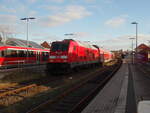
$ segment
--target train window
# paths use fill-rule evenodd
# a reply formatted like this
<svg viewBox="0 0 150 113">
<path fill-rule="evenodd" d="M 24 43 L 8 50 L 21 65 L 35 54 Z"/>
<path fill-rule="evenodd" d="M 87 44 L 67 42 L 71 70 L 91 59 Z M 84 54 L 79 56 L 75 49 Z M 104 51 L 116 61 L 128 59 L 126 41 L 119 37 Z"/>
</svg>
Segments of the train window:
<svg viewBox="0 0 150 113">
<path fill-rule="evenodd" d="M 1 52 L 1 57 L 5 57 L 5 51 L 3 49 Z"/>
<path fill-rule="evenodd" d="M 6 57 L 10 57 L 11 56 L 11 52 L 12 51 L 8 50 L 6 52 Z"/>
<path fill-rule="evenodd" d="M 46 56 L 49 57 L 49 52 L 46 52 Z"/>
<path fill-rule="evenodd" d="M 28 57 L 35 57 L 34 51 L 28 51 Z"/>
<path fill-rule="evenodd" d="M 36 53 L 37 52 L 33 51 L 33 57 L 36 57 Z"/>
<path fill-rule="evenodd" d="M 76 46 L 74 46 L 73 50 L 75 51 L 76 50 Z"/>
<path fill-rule="evenodd" d="M 18 57 L 26 57 L 26 51 L 22 50 L 19 50 L 18 53 Z"/>
<path fill-rule="evenodd" d="M 6 57 L 17 57 L 17 50 L 7 50 L 6 53 Z"/>
<path fill-rule="evenodd" d="M 89 50 L 85 50 L 86 55 L 89 55 Z"/>
<path fill-rule="evenodd" d="M 53 44 L 52 42 L 51 51 L 55 52 L 56 51 L 67 51 L 69 46 L 69 43 L 62 43 L 58 42 L 60 43 L 56 42 L 58 43 L 55 42 Z"/>
<path fill-rule="evenodd" d="M 92 56 L 94 60 L 95 58 L 95 54 L 93 52 Z"/>
<path fill-rule="evenodd" d="M 12 50 L 11 53 L 12 58 L 13 57 L 17 57 L 17 50 Z"/>
<path fill-rule="evenodd" d="M 30 56 L 33 57 L 34 57 L 34 55 L 33 51 L 30 51 Z"/>
<path fill-rule="evenodd" d="M 47 61 L 49 57 L 49 53 L 47 52 L 42 52 L 42 59 L 43 61 Z"/>
</svg>

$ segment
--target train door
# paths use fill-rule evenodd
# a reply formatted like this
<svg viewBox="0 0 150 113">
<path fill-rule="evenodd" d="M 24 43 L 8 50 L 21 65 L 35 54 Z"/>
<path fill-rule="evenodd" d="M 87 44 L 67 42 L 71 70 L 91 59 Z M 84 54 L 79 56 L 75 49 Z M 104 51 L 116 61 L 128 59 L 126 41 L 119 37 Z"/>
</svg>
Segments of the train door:
<svg viewBox="0 0 150 113">
<path fill-rule="evenodd" d="M 105 59 L 104 52 L 100 54 L 101 58 L 101 62 L 105 62 Z"/>
<path fill-rule="evenodd" d="M 40 62 L 40 51 L 37 51 L 36 56 L 36 61 L 38 65 Z"/>
</svg>

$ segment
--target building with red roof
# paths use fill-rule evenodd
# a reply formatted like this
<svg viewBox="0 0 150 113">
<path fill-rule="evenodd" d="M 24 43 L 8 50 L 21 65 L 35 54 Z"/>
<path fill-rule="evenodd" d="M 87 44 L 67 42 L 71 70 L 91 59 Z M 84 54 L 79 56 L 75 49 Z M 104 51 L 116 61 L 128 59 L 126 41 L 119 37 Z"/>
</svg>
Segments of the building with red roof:
<svg viewBox="0 0 150 113">
<path fill-rule="evenodd" d="M 138 51 L 137 58 L 139 62 L 146 62 L 150 61 L 150 47 L 148 45 L 144 44 L 140 44 L 137 48 L 137 53 Z"/>
</svg>

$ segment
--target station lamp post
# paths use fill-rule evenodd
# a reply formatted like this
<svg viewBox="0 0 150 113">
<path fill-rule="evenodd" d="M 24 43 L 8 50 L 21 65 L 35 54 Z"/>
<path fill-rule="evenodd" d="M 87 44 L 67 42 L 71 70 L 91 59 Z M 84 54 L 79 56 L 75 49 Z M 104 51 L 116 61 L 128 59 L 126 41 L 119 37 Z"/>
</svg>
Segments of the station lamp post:
<svg viewBox="0 0 150 113">
<path fill-rule="evenodd" d="M 132 44 L 131 42 L 132 46 L 132 65 L 134 62 L 134 58 L 133 49 L 133 40 L 136 38 L 130 38 L 128 39 L 132 40 Z"/>
<path fill-rule="evenodd" d="M 137 60 L 137 52 L 138 40 L 138 23 L 137 22 L 133 22 L 130 24 L 135 24 L 136 26 L 136 47 L 135 52 L 136 50 L 135 54 L 136 52 L 135 57 L 136 55 L 136 62 Z"/>
<path fill-rule="evenodd" d="M 26 39 L 27 43 L 27 47 L 29 47 L 28 34 L 28 26 L 29 20 L 36 19 L 33 17 L 29 17 L 27 18 L 22 18 L 19 20 L 25 20 L 27 23 L 27 33 L 26 37 L 28 37 Z"/>
<path fill-rule="evenodd" d="M 69 37 L 70 35 L 70 39 L 72 35 L 73 36 L 76 34 L 72 33 L 68 33 L 64 34 L 64 35 Z"/>
<path fill-rule="evenodd" d="M 73 36 L 75 34 L 71 33 L 68 33 L 63 35 L 67 36 Z"/>
<path fill-rule="evenodd" d="M 27 48 L 28 46 L 29 47 L 28 34 L 28 26 L 29 20 L 37 19 L 33 17 L 29 17 L 27 18 L 22 18 L 19 20 L 25 20 L 27 24 L 27 31 L 26 38 L 27 44 L 26 42 Z M 27 61 L 28 63 L 28 48 L 27 49 L 27 56 L 26 54 Z"/>
</svg>

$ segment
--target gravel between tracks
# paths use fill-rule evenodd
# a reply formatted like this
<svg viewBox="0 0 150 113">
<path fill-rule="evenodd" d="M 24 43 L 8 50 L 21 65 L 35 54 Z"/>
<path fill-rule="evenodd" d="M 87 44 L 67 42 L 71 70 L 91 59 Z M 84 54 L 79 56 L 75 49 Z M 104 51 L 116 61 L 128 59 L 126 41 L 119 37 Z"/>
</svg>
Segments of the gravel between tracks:
<svg viewBox="0 0 150 113">
<path fill-rule="evenodd" d="M 90 74 L 101 70 L 100 68 L 96 68 L 94 69 L 82 70 L 82 72 L 74 73 L 66 75 L 54 77 L 52 76 L 45 76 L 39 79 L 29 80 L 31 81 L 25 82 L 22 84 L 27 84 L 34 83 L 40 85 L 42 85 L 51 89 L 44 92 L 40 93 L 36 95 L 32 95 L 32 97 L 24 98 L 23 101 L 20 101 L 12 105 L 7 106 L 9 107 L 4 107 L 3 105 L 3 109 L 0 110 L 1 113 L 23 113 L 25 112 L 32 107 L 36 106 L 41 103 L 48 99 L 53 98 L 58 95 L 64 90 L 70 87 L 77 82 L 79 82 L 85 79 L 87 74 L 91 75 Z"/>
</svg>

